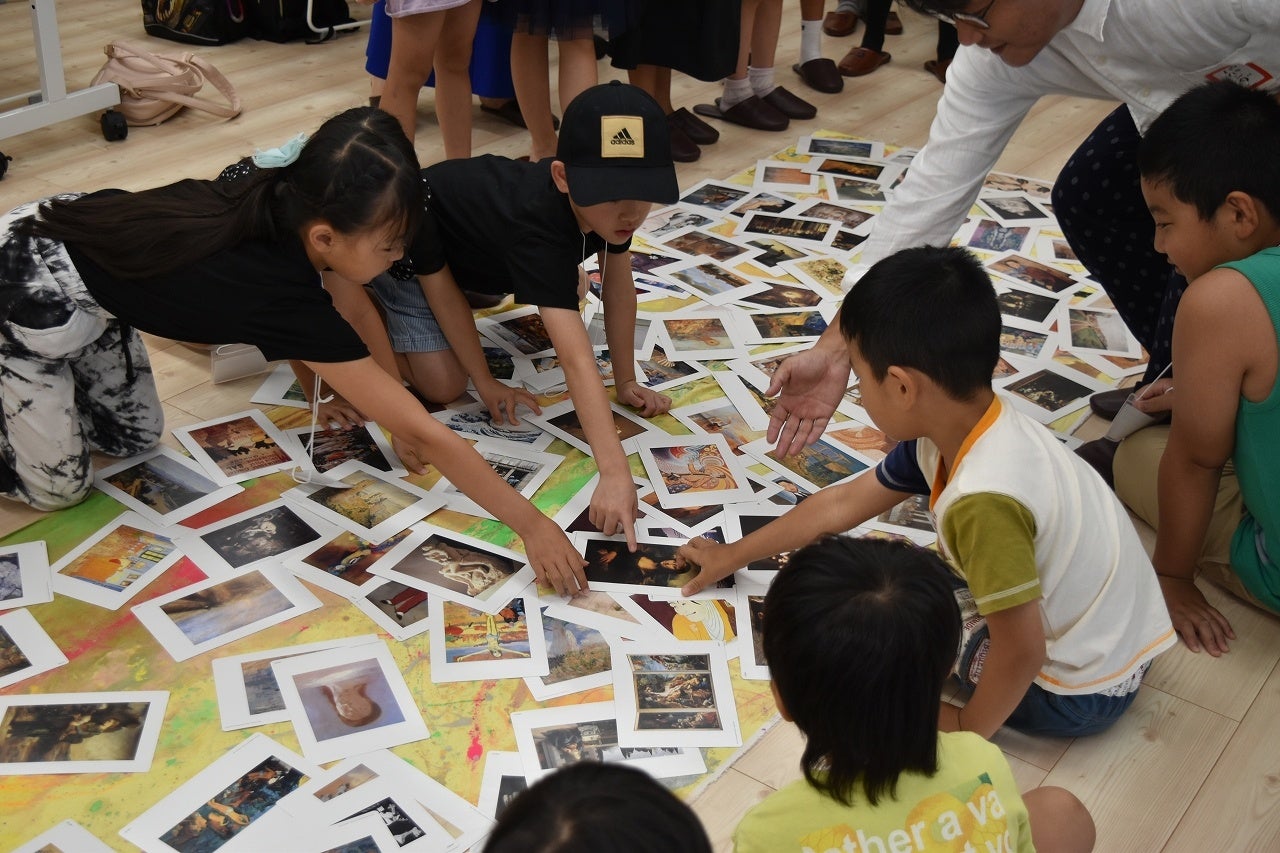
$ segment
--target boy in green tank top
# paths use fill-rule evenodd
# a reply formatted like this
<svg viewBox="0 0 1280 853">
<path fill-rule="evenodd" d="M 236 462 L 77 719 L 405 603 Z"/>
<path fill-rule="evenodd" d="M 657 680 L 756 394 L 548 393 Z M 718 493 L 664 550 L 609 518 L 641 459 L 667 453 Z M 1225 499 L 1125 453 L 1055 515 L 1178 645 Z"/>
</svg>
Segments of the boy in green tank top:
<svg viewBox="0 0 1280 853">
<path fill-rule="evenodd" d="M 1280 318 L 1280 104 L 1270 95 L 1219 81 L 1188 91 L 1154 122 L 1142 141 L 1139 159 L 1142 190 L 1156 225 L 1155 246 L 1191 281 L 1178 308 L 1173 338 L 1173 375 L 1177 378 L 1158 380 L 1139 406 L 1149 413 L 1178 409 L 1171 425 L 1142 430 L 1120 444 L 1114 467 L 1117 494 L 1158 532 L 1153 562 L 1175 628 L 1191 650 L 1221 655 L 1235 636 L 1230 624 L 1193 583 L 1197 570 L 1238 596 L 1280 614 Z"/>
</svg>

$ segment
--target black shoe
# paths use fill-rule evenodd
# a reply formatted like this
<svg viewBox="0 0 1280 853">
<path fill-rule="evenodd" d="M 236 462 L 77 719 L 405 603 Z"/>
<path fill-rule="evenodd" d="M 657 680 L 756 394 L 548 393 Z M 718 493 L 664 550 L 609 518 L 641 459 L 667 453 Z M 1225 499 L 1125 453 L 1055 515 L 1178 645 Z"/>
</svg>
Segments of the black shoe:
<svg viewBox="0 0 1280 853">
<path fill-rule="evenodd" d="M 1113 464 L 1119 443 L 1104 437 L 1084 443 L 1076 449 L 1075 453 L 1090 465 L 1101 476 L 1108 486 L 1114 489 Z"/>
<path fill-rule="evenodd" d="M 1125 387 L 1096 393 L 1090 397 L 1089 404 L 1094 414 L 1106 420 L 1112 420 L 1123 406 L 1130 394 L 1134 392 L 1135 388 Z"/>
</svg>

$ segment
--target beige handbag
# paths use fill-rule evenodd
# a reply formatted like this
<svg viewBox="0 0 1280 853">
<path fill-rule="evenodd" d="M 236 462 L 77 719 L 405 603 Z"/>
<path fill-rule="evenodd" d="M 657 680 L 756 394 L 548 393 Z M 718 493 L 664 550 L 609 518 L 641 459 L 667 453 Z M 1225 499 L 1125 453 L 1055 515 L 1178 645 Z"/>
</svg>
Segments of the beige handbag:
<svg viewBox="0 0 1280 853">
<path fill-rule="evenodd" d="M 186 106 L 226 118 L 233 118 L 241 112 L 241 102 L 233 86 L 213 65 L 189 52 L 178 55 L 155 54 L 121 41 L 113 41 L 103 49 L 109 59 L 92 80 L 92 85 L 115 82 L 121 89 L 121 102 L 118 108 L 130 126 L 160 124 Z M 207 80 L 229 101 L 227 105 L 196 96 Z"/>
</svg>

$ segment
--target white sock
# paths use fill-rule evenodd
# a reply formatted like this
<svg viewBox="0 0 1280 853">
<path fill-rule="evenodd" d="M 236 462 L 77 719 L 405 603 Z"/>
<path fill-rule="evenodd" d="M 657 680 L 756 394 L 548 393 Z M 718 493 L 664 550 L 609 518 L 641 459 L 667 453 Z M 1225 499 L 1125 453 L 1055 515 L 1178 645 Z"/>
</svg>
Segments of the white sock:
<svg viewBox="0 0 1280 853">
<path fill-rule="evenodd" d="M 724 82 L 724 90 L 720 100 L 722 109 L 728 109 L 748 99 L 754 94 L 750 75 L 746 78 L 740 79 L 727 78 Z"/>
<path fill-rule="evenodd" d="M 815 59 L 822 58 L 821 42 L 822 30 L 822 20 L 810 21 L 802 20 L 802 28 L 800 52 L 800 65 Z"/>
<path fill-rule="evenodd" d="M 748 79 L 751 89 L 755 95 L 762 98 L 768 95 L 776 88 L 774 67 L 763 68 L 749 67 L 748 72 Z"/>
</svg>

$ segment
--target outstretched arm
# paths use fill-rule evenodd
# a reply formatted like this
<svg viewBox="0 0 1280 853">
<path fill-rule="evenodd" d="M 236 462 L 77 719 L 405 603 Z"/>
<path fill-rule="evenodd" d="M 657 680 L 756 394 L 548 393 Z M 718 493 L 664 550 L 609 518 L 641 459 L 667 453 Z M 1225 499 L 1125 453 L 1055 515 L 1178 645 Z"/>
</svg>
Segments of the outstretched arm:
<svg viewBox="0 0 1280 853">
<path fill-rule="evenodd" d="M 635 324 L 637 307 L 630 251 L 606 257 L 607 250 L 602 249 L 597 255 L 603 269 L 602 288 L 606 336 L 612 361 L 616 396 L 619 403 L 638 409 L 641 416 L 650 417 L 667 412 L 672 404 L 670 397 L 647 388 L 638 382 L 635 375 Z"/>
</svg>

